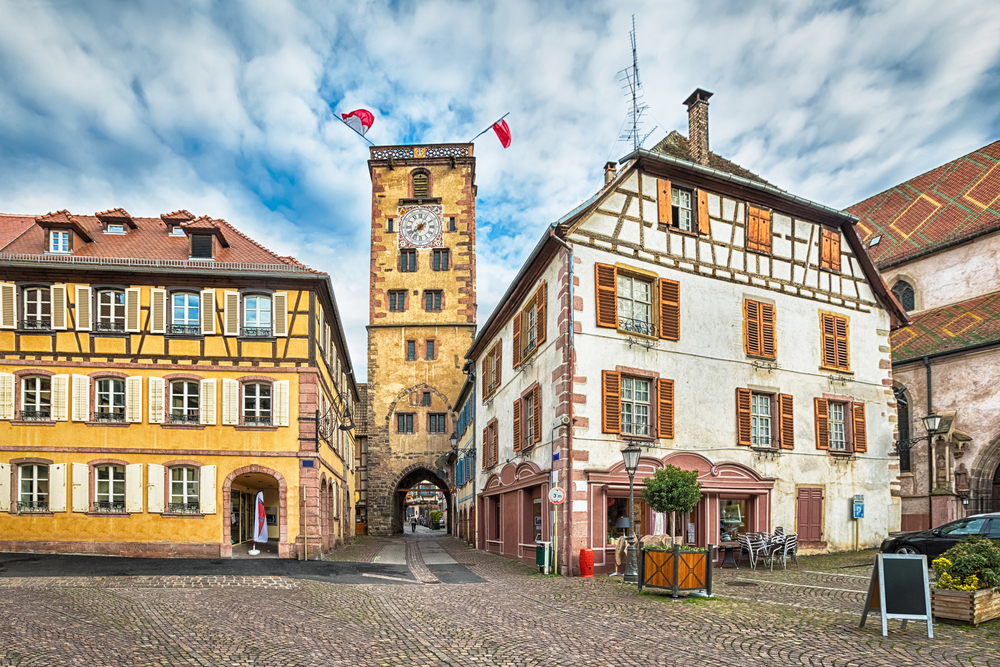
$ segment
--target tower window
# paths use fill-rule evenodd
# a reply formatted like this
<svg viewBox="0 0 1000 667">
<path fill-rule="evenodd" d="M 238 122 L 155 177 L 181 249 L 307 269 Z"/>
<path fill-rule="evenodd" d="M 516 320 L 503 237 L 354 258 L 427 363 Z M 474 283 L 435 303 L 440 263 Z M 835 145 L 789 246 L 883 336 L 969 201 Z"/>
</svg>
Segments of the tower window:
<svg viewBox="0 0 1000 667">
<path fill-rule="evenodd" d="M 406 300 L 407 292 L 404 290 L 393 290 L 389 292 L 389 310 L 392 312 L 400 312 L 405 311 Z"/>
<path fill-rule="evenodd" d="M 387 222 L 386 229 L 387 232 L 394 232 L 394 219 L 392 218 L 387 218 Z"/>
<path fill-rule="evenodd" d="M 412 181 L 414 198 L 427 198 L 429 195 L 428 178 L 428 174 L 423 172 L 418 172 L 413 174 Z"/>
<path fill-rule="evenodd" d="M 443 292 L 439 290 L 429 290 L 425 292 L 425 310 L 431 312 L 437 312 L 442 310 L 442 306 Z"/>
<path fill-rule="evenodd" d="M 450 251 L 446 248 L 444 249 L 434 249 L 432 257 L 432 269 L 435 271 L 447 271 L 450 267 Z"/>
<path fill-rule="evenodd" d="M 409 249 L 400 251 L 400 272 L 417 272 L 417 254 L 415 249 Z"/>
<path fill-rule="evenodd" d="M 407 346 L 406 359 L 410 361 L 416 360 L 416 340 L 409 340 L 405 342 Z"/>
<path fill-rule="evenodd" d="M 893 286 L 891 291 L 896 298 L 900 303 L 905 311 L 909 312 L 915 310 L 915 290 L 911 284 L 903 280 L 898 280 Z"/>
<path fill-rule="evenodd" d="M 456 221 L 456 217 L 449 217 L 449 227 L 448 231 L 453 232 L 457 231 Z"/>
</svg>

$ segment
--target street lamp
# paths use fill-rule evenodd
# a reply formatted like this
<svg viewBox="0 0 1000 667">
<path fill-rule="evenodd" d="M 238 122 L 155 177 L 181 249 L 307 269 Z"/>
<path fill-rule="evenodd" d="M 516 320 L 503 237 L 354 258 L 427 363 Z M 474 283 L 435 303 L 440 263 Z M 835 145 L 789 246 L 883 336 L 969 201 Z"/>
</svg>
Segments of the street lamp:
<svg viewBox="0 0 1000 667">
<path fill-rule="evenodd" d="M 626 562 L 626 569 L 623 579 L 624 583 L 638 583 L 637 562 L 635 544 L 634 517 L 634 476 L 638 466 L 641 449 L 635 442 L 629 440 L 626 447 L 621 450 L 624 461 L 625 469 L 629 477 L 629 533 L 627 539 Z"/>
<path fill-rule="evenodd" d="M 897 454 L 908 451 L 918 443 L 926 440 L 930 443 L 935 435 L 937 435 L 940 428 L 942 417 L 932 412 L 921 419 L 924 427 L 927 432 L 927 436 L 900 440 L 896 441 L 895 446 Z"/>
</svg>

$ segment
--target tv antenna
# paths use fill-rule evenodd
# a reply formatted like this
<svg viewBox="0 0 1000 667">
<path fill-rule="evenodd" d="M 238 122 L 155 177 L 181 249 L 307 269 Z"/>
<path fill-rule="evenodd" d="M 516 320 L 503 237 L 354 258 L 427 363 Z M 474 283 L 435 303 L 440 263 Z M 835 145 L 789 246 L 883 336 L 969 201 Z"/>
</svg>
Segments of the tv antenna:
<svg viewBox="0 0 1000 667">
<path fill-rule="evenodd" d="M 619 71 L 618 75 L 624 91 L 631 104 L 626 121 L 627 130 L 619 136 L 619 140 L 632 142 L 634 151 L 639 148 L 652 131 L 640 140 L 639 134 L 643 115 L 649 107 L 643 102 L 643 91 L 639 73 L 637 57 L 637 46 L 635 22 L 635 16 L 632 14 L 632 29 L 629 34 L 633 60 L 632 67 Z"/>
</svg>

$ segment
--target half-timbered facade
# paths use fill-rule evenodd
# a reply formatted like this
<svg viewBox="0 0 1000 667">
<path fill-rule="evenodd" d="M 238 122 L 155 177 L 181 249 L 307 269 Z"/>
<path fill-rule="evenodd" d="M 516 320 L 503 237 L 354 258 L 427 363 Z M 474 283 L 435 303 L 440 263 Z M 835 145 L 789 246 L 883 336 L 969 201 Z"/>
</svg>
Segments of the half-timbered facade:
<svg viewBox="0 0 1000 667">
<path fill-rule="evenodd" d="M 228 556 L 252 539 L 252 505 L 257 492 L 263 491 L 271 554 L 298 558 L 329 548 L 353 534 L 354 445 L 349 412 L 358 399 L 330 278 L 287 257 L 275 255 L 225 222 L 180 211 L 153 218 L 134 218 L 121 208 L 92 215 L 77 215 L 64 211 L 42 216 L 0 216 L 0 550 L 137 555 Z"/>
<path fill-rule="evenodd" d="M 620 451 L 630 440 L 645 447 L 635 484 L 667 463 L 698 472 L 704 497 L 695 511 L 677 521 L 677 538 L 703 547 L 745 532 L 781 528 L 797 532 L 804 552 L 872 546 L 899 524 L 899 502 L 890 497 L 893 410 L 888 341 L 891 326 L 906 321 L 865 253 L 853 228 L 857 218 L 787 193 L 708 151 L 707 138 L 707 93 L 698 90 L 688 101 L 692 133 L 706 143 L 697 150 L 675 131 L 653 150 L 639 150 L 625 157 L 621 173 L 609 163 L 602 191 L 549 228 L 478 336 L 468 355 L 478 369 L 477 436 L 480 440 L 477 516 L 480 547 L 533 563 L 536 540 L 554 541 L 561 572 L 575 569 L 580 548 L 593 548 L 598 572 L 614 570 L 613 541 L 622 533 L 617 520 L 628 515 L 628 481 Z M 666 528 L 639 499 L 635 520 L 637 534 L 650 534 Z M 864 495 L 867 516 L 855 523 L 851 518 L 851 499 Z M 565 489 L 566 502 L 554 507 L 545 497 L 554 484 Z"/>
</svg>

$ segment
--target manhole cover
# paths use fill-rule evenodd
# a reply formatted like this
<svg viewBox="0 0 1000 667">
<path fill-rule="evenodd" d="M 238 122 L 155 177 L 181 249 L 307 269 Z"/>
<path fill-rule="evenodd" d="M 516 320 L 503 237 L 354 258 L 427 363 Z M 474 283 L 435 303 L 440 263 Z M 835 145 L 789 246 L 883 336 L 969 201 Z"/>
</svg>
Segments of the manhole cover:
<svg viewBox="0 0 1000 667">
<path fill-rule="evenodd" d="M 755 587 L 759 585 L 752 582 L 747 582 L 737 581 L 735 582 L 726 582 L 726 586 L 743 587 Z"/>
</svg>

